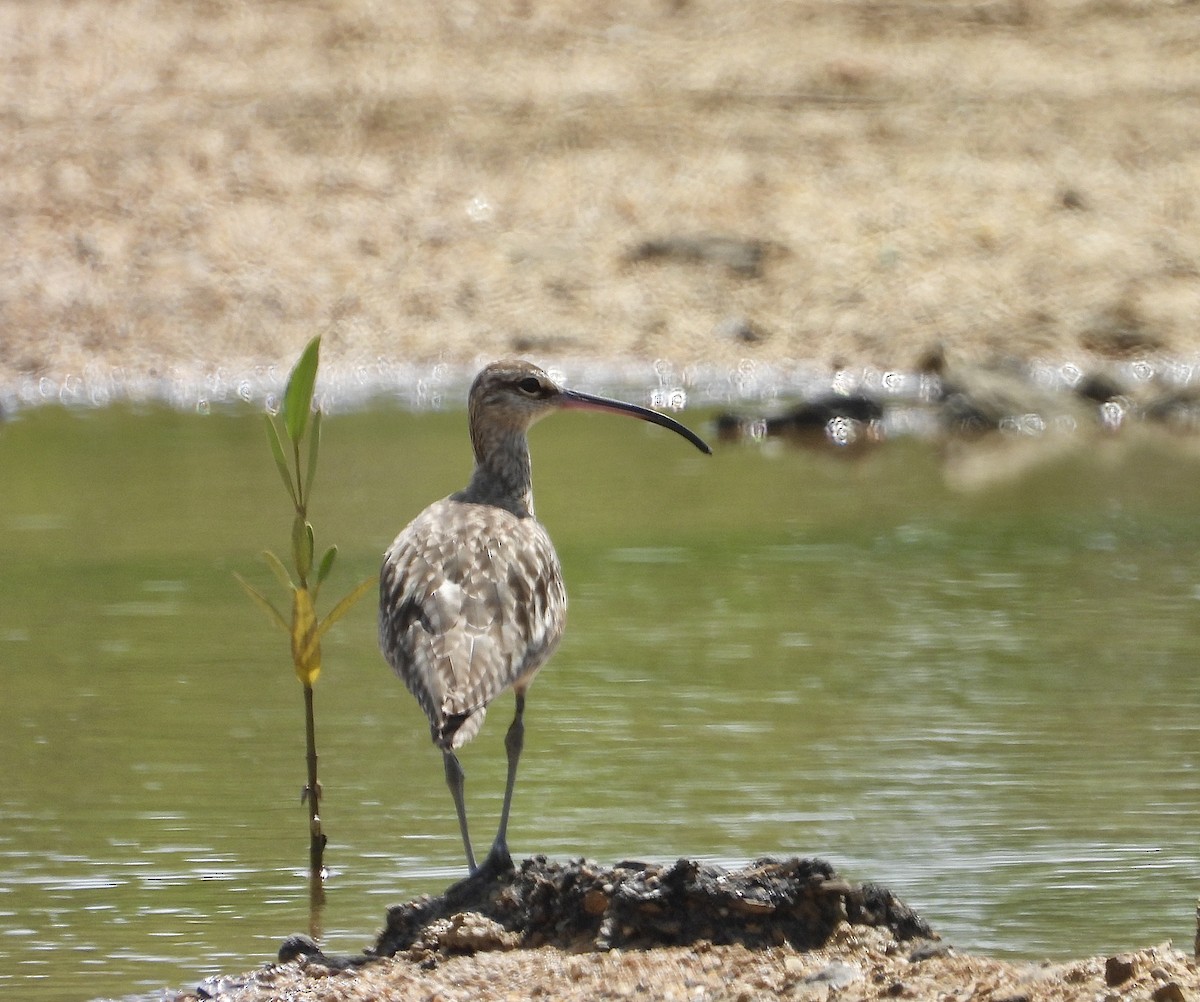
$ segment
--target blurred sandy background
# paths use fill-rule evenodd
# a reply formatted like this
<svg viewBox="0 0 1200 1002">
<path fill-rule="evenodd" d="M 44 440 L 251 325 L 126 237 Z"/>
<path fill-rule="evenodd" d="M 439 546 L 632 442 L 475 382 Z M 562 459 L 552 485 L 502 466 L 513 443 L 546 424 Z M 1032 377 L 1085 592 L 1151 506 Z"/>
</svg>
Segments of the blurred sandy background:
<svg viewBox="0 0 1200 1002">
<path fill-rule="evenodd" d="M 1010 355 L 1065 360 L 1158 353 L 1189 358 L 1200 349 L 1200 3 L 1147 0 L 512 0 L 497 2 L 146 0 L 5 0 L 0 6 L 0 214 L 0 382 L 89 371 L 141 375 L 290 361 L 309 336 L 324 334 L 326 360 L 468 361 L 517 351 L 542 359 L 597 357 L 733 364 L 742 358 L 907 367 L 936 340 L 966 362 Z"/>
</svg>

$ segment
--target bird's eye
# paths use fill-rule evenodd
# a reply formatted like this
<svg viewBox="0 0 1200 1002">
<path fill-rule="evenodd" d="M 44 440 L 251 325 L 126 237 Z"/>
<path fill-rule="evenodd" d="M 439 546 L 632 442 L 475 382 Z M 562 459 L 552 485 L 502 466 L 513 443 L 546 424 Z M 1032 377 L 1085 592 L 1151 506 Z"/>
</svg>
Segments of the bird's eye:
<svg viewBox="0 0 1200 1002">
<path fill-rule="evenodd" d="M 541 394 L 543 389 L 540 380 L 533 376 L 529 376 L 522 379 L 517 383 L 517 387 L 524 393 L 531 396 L 537 396 Z"/>
</svg>

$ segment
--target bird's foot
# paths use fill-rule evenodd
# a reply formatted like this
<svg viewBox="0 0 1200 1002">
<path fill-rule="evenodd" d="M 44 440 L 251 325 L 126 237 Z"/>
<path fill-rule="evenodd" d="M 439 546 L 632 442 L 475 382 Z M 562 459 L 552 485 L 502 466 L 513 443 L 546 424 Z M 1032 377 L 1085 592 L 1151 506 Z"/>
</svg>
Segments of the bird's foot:
<svg viewBox="0 0 1200 1002">
<path fill-rule="evenodd" d="M 483 863 L 477 872 L 483 873 L 493 877 L 515 870 L 515 866 L 505 840 L 497 838 Z"/>
<path fill-rule="evenodd" d="M 474 899 L 496 880 L 515 870 L 514 862 L 505 844 L 495 845 L 480 865 L 471 868 L 468 876 L 456 882 L 447 889 L 444 896 L 453 901 Z"/>
</svg>

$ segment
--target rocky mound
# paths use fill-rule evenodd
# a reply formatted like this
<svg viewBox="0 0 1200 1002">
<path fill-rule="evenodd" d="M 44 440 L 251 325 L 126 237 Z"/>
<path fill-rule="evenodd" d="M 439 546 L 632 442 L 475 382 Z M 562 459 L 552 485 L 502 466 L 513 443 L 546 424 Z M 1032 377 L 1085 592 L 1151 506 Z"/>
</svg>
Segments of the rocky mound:
<svg viewBox="0 0 1200 1002">
<path fill-rule="evenodd" d="M 939 941 L 926 922 L 882 886 L 847 882 L 822 860 L 762 859 L 735 871 L 687 859 L 664 865 L 627 861 L 608 868 L 586 860 L 555 862 L 536 856 L 517 867 L 484 871 L 437 895 L 390 908 L 386 926 L 370 949 L 354 956 L 326 956 L 308 936 L 291 936 L 280 950 L 279 962 L 252 973 L 212 977 L 193 991 L 170 996 L 173 1002 L 275 1002 L 284 997 L 343 1002 L 367 998 L 380 1002 L 481 1002 L 542 997 L 581 1002 L 599 997 L 728 1000 L 768 997 L 876 1002 L 894 998 L 937 998 L 1090 1002 L 1100 998 L 1144 998 L 1159 1002 L 1183 1002 L 1200 994 L 1200 972 L 1194 962 L 1169 944 L 1124 954 L 1057 963 L 1005 961 L 961 954 Z"/>
<path fill-rule="evenodd" d="M 290 937 L 280 950 L 280 961 L 304 957 L 340 969 L 407 952 L 414 959 L 435 954 L 471 954 L 488 950 L 551 946 L 570 951 L 708 944 L 756 947 L 788 945 L 800 951 L 823 947 L 841 923 L 888 928 L 897 940 L 936 939 L 936 934 L 922 918 L 879 884 L 850 884 L 825 860 L 763 858 L 737 871 L 682 858 L 671 865 L 624 861 L 608 868 L 583 859 L 560 863 L 539 855 L 514 868 L 481 872 L 456 884 L 439 897 L 426 896 L 389 909 L 386 926 L 373 947 L 356 957 L 327 957 L 306 937 Z"/>
<path fill-rule="evenodd" d="M 475 940 L 488 927 L 507 945 L 534 946 L 551 945 L 566 949 L 644 948 L 687 945 L 702 941 L 758 947 L 788 944 L 800 950 L 823 946 L 840 922 L 889 927 L 899 939 L 930 938 L 935 935 L 926 922 L 883 887 L 873 884 L 855 885 L 841 878 L 829 863 L 815 859 L 760 859 L 737 871 L 685 859 L 666 865 L 625 860 L 609 868 L 583 859 L 562 863 L 537 856 L 512 869 L 495 875 L 484 873 L 456 884 L 440 897 L 421 899 L 391 908 L 372 955 L 389 956 L 414 947 L 478 950 Z M 484 918 L 469 931 L 460 916 L 467 913 Z"/>
</svg>

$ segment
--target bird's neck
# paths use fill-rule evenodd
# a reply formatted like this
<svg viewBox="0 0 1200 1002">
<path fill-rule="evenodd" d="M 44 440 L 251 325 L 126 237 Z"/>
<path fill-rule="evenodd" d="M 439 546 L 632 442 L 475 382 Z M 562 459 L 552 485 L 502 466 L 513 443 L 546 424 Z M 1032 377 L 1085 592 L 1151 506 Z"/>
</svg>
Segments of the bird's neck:
<svg viewBox="0 0 1200 1002">
<path fill-rule="evenodd" d="M 475 454 L 475 467 L 468 487 L 452 496 L 457 500 L 471 503 L 486 504 L 505 509 L 522 518 L 534 516 L 531 464 L 527 440 L 523 432 L 506 429 L 494 429 L 486 433 L 472 429 L 472 437 Z"/>
</svg>

